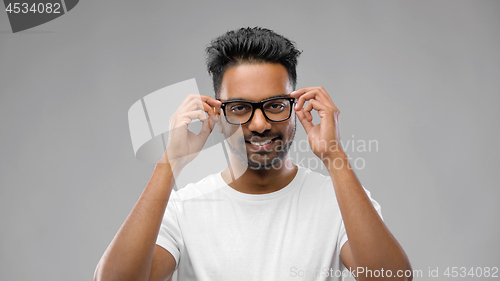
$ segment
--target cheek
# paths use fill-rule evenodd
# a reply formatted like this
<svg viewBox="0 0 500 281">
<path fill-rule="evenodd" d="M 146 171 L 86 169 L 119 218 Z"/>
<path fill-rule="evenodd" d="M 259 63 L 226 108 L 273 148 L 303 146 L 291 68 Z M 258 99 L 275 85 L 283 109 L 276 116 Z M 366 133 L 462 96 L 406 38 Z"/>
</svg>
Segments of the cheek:
<svg viewBox="0 0 500 281">
<path fill-rule="evenodd" d="M 293 138 L 295 133 L 296 127 L 296 121 L 295 114 L 294 114 L 290 117 L 289 122 L 287 125 L 286 131 L 287 137 L 292 138 Z"/>
<path fill-rule="evenodd" d="M 241 126 L 232 125 L 225 122 L 221 122 L 221 130 L 226 140 L 233 142 L 240 142 L 244 143 L 244 137 L 241 128 Z"/>
<path fill-rule="evenodd" d="M 221 128 L 222 132 L 226 138 L 230 137 L 236 131 L 232 128 L 235 126 L 230 126 L 232 125 L 225 123 L 227 122 L 222 122 L 221 124 Z"/>
</svg>

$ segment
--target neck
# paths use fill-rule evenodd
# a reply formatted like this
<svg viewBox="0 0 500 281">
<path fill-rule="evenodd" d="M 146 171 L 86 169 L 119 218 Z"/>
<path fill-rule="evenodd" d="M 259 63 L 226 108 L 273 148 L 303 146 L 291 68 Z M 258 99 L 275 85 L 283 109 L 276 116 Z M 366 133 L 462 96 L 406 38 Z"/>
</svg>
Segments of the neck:
<svg viewBox="0 0 500 281">
<path fill-rule="evenodd" d="M 283 188 L 289 184 L 292 181 L 296 174 L 298 169 L 296 165 L 292 163 L 288 155 L 274 167 L 263 169 L 253 169 L 245 165 L 238 160 L 230 158 L 231 165 L 222 172 L 222 176 L 225 182 L 232 188 L 243 193 L 254 194 L 262 194 L 274 192 Z"/>
</svg>

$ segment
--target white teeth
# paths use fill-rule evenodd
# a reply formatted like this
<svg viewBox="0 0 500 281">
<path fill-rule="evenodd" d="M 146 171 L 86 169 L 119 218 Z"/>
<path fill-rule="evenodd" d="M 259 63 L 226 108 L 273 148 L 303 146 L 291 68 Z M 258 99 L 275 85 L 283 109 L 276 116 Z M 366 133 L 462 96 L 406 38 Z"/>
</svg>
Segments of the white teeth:
<svg viewBox="0 0 500 281">
<path fill-rule="evenodd" d="M 269 140 L 261 142 L 254 142 L 250 141 L 250 143 L 254 145 L 259 146 L 265 145 L 271 142 L 272 141 L 270 138 Z"/>
</svg>

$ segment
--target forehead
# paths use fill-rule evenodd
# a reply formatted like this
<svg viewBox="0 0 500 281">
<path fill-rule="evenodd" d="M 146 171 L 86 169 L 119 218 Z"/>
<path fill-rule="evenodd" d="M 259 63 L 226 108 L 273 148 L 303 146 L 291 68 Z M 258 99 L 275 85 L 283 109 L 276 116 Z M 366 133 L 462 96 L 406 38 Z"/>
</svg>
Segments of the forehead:
<svg viewBox="0 0 500 281">
<path fill-rule="evenodd" d="M 275 63 L 256 63 L 254 64 L 241 64 L 229 67 L 224 73 L 221 86 L 220 99 L 225 100 L 242 99 L 252 101 L 260 101 L 271 97 L 287 95 L 291 92 L 291 88 L 288 73 L 283 65 Z"/>
</svg>

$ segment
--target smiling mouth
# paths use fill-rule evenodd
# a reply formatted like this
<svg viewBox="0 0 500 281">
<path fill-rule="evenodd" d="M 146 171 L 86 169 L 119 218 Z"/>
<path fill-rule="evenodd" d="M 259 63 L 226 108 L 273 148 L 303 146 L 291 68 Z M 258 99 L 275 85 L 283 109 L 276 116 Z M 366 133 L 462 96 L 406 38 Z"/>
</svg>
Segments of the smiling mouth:
<svg viewBox="0 0 500 281">
<path fill-rule="evenodd" d="M 251 149 L 255 151 L 262 151 L 271 152 L 267 150 L 270 149 L 274 144 L 278 137 L 274 137 L 276 138 L 263 139 L 265 140 L 259 139 L 261 140 L 253 139 L 252 141 L 252 139 L 245 141 L 246 143 L 250 145 Z"/>
<path fill-rule="evenodd" d="M 263 141 L 259 142 L 249 141 L 251 144 L 258 146 L 262 146 L 272 142 L 273 140 L 274 139 L 270 139 Z"/>
</svg>

